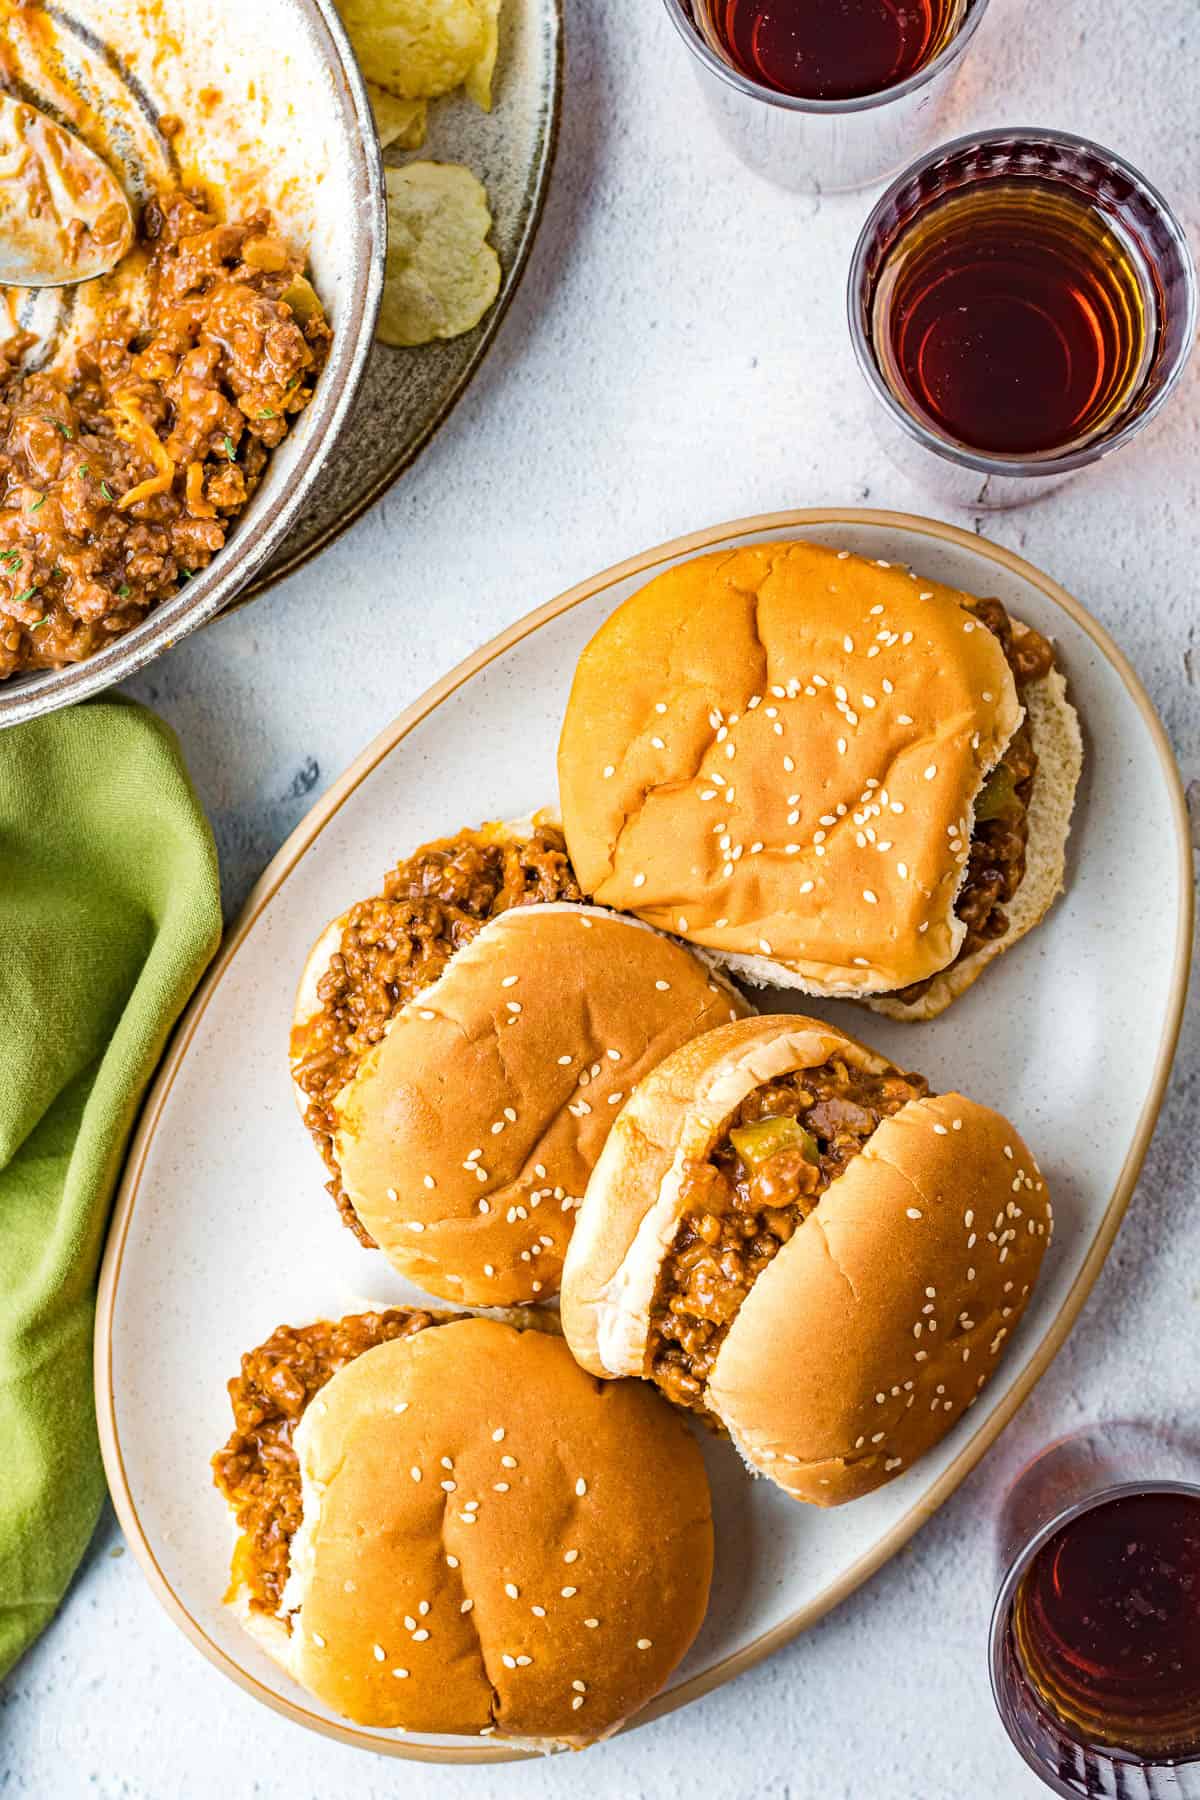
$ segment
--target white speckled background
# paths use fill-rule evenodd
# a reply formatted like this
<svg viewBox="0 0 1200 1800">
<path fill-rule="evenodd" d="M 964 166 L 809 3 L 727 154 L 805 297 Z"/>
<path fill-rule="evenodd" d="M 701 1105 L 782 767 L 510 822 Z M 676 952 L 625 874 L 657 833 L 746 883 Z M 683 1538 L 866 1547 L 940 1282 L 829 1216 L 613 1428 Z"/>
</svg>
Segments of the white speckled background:
<svg viewBox="0 0 1200 1800">
<path fill-rule="evenodd" d="M 133 686 L 176 725 L 220 841 L 230 908 L 314 799 L 374 732 L 442 671 L 516 615 L 625 553 L 701 524 L 780 506 L 840 502 L 939 511 L 877 452 L 842 319 L 845 267 L 870 196 L 801 200 L 766 186 L 730 161 L 698 108 L 685 58 L 657 0 L 568 0 L 568 85 L 559 165 L 528 275 L 482 374 L 430 450 L 381 505 L 325 557 L 261 601 L 178 647 Z M 302 1735 L 258 1707 L 195 1654 L 152 1600 L 109 1515 L 60 1618 L 0 1691 L 0 1795 L 147 1800 L 341 1800 L 388 1796 L 656 1800 L 700 1786 L 709 1800 L 1031 1800 L 1043 1792 L 1010 1750 L 990 1706 L 984 1655 L 996 1500 L 1014 1466 L 1053 1437 L 1093 1418 L 1131 1416 L 1200 1424 L 1199 1029 L 1192 1009 L 1164 1116 L 1118 1245 L 1068 1345 L 1000 1445 L 902 1555 L 831 1617 L 760 1669 L 686 1711 L 577 1760 L 477 1772 L 387 1763 Z M 1072 589 L 1119 638 L 1157 702 L 1180 757 L 1200 840 L 1200 358 L 1153 438 L 1022 513 L 955 518 L 1025 553 Z M 1195 0 L 993 0 L 958 92 L 954 127 L 1052 123 L 1111 142 L 1160 184 L 1200 243 L 1200 8 Z"/>
</svg>

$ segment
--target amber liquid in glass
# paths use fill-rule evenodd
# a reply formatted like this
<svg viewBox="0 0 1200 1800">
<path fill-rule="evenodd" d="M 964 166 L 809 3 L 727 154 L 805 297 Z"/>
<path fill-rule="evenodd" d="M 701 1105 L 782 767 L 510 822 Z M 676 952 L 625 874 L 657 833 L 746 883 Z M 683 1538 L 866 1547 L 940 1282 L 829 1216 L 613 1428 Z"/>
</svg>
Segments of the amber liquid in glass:
<svg viewBox="0 0 1200 1800">
<path fill-rule="evenodd" d="M 962 16 L 963 0 L 694 0 L 697 22 L 717 53 L 739 72 L 762 85 L 795 97 L 837 100 L 871 96 L 901 82 L 931 61 L 954 35 Z"/>
<path fill-rule="evenodd" d="M 1037 176 L 984 178 L 931 204 L 899 236 L 877 283 L 872 308 L 872 338 L 882 371 L 902 405 L 936 433 L 972 451 L 1004 456 L 1037 456 L 1068 452 L 1109 429 L 1137 396 L 1153 358 L 1157 318 L 1152 280 L 1137 245 L 1084 195 Z"/>
<path fill-rule="evenodd" d="M 1033 1559 L 1017 1591 L 1009 1630 L 1017 1661 L 1036 1694 L 1083 1744 L 1123 1750 L 1136 1757 L 1181 1760 L 1200 1754 L 1200 1496 L 1154 1491 L 1115 1498 L 1079 1515 L 1055 1534 Z"/>
</svg>

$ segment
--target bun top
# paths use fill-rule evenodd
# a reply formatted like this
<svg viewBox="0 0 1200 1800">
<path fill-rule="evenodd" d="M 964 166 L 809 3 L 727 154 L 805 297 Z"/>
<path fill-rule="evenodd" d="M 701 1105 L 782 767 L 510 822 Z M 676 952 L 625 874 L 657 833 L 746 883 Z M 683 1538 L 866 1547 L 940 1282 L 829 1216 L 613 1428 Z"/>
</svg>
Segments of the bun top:
<svg viewBox="0 0 1200 1800">
<path fill-rule="evenodd" d="M 362 1723 L 433 1732 L 496 1734 L 539 1744 L 585 1744 L 613 1729 L 657 1692 L 694 1638 L 707 1604 L 713 1549 L 710 1495 L 699 1449 L 681 1420 L 644 1384 L 598 1384 L 575 1364 L 562 1340 L 488 1319 L 470 1318 L 370 1349 L 338 1373 L 305 1413 L 296 1434 L 305 1508 L 284 1605 L 295 1608 L 290 1662 L 296 1678 L 336 1712 Z"/>
<path fill-rule="evenodd" d="M 985 1386 L 1026 1308 L 1053 1226 L 1047 1187 L 1027 1146 L 1004 1117 L 956 1092 L 918 1100 L 884 1121 L 750 1291 L 717 1357 L 707 1394 L 747 1461 L 798 1499 L 826 1506 L 856 1498 L 897 1477 L 942 1439 Z M 785 1367 L 795 1378 L 785 1385 L 773 1377 Z"/>
<path fill-rule="evenodd" d="M 657 1061 L 696 1034 L 746 1012 L 746 1004 L 687 950 L 641 924 L 595 908 L 553 903 L 511 909 L 488 923 L 452 960 L 441 977 L 402 1009 L 334 1102 L 334 1146 L 344 1187 L 361 1222 L 396 1266 L 428 1292 L 463 1303 L 500 1305 L 551 1297 L 558 1289 L 563 1256 L 588 1178 L 622 1100 Z"/>
<path fill-rule="evenodd" d="M 667 570 L 625 601 L 598 631 L 580 657 L 560 738 L 559 781 L 567 846 L 581 886 L 596 898 L 730 957 L 764 958 L 786 966 L 809 991 L 867 994 L 902 987 L 935 974 L 953 959 L 966 931 L 952 907 L 965 870 L 975 796 L 1022 719 L 1016 689 L 999 641 L 964 609 L 970 596 L 892 567 L 812 544 L 776 542 L 706 555 Z"/>
</svg>

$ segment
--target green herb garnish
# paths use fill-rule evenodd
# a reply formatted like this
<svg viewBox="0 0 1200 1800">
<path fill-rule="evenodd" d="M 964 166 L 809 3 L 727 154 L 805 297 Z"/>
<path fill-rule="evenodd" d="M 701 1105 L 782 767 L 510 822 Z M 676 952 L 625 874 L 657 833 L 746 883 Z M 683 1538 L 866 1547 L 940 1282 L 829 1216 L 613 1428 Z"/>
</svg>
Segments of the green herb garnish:
<svg viewBox="0 0 1200 1800">
<path fill-rule="evenodd" d="M 19 567 L 22 561 L 22 552 L 17 549 L 13 548 L 0 555 L 0 559 L 10 567 Z"/>
<path fill-rule="evenodd" d="M 115 497 L 107 483 L 108 482 L 101 481 L 100 488 L 103 498 L 110 503 L 114 502 Z"/>
<path fill-rule="evenodd" d="M 261 410 L 259 415 L 260 419 L 272 419 L 277 416 L 274 409 L 266 408 Z"/>
<path fill-rule="evenodd" d="M 46 495 L 42 493 L 30 509 L 30 512 L 36 512 L 45 504 Z"/>
<path fill-rule="evenodd" d="M 84 478 L 88 476 L 90 464 L 85 463 L 78 466 L 76 472 L 79 477 Z"/>
<path fill-rule="evenodd" d="M 224 446 L 228 461 L 233 462 L 236 457 L 236 453 L 234 445 L 230 436 L 226 435 L 224 438 Z"/>
<path fill-rule="evenodd" d="M 130 587 L 128 583 L 123 583 L 117 590 L 118 597 L 123 598 L 128 597 L 131 591 Z"/>
<path fill-rule="evenodd" d="M 14 604 L 19 605 L 24 604 L 36 596 L 39 590 L 36 586 L 32 586 L 15 597 Z"/>
<path fill-rule="evenodd" d="M 69 440 L 74 438 L 74 433 L 65 423 L 50 415 L 41 415 L 42 419 L 60 432 L 64 438 Z"/>
</svg>

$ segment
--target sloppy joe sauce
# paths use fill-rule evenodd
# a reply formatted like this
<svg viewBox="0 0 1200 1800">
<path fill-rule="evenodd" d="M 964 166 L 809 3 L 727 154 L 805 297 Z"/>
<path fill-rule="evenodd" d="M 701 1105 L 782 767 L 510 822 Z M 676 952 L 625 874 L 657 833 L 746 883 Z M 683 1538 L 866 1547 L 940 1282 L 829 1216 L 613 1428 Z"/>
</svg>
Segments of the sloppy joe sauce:
<svg viewBox="0 0 1200 1800">
<path fill-rule="evenodd" d="M 0 677 L 80 662 L 137 624 L 162 599 L 214 558 L 260 481 L 271 452 L 310 399 L 332 337 L 316 296 L 264 211 L 239 222 L 221 223 L 198 191 L 178 191 L 148 202 L 139 225 L 147 308 L 144 322 L 116 311 L 62 372 L 17 373 L 17 364 L 36 340 L 21 332 L 0 346 Z"/>
<path fill-rule="evenodd" d="M 412 1335 L 452 1318 L 422 1310 L 390 1310 L 353 1315 L 338 1322 L 320 1321 L 304 1327 L 280 1326 L 263 1344 L 241 1357 L 241 1372 L 227 1384 L 236 1425 L 225 1447 L 213 1457 L 214 1482 L 233 1508 L 241 1536 L 234 1559 L 234 1587 L 247 1590 L 252 1610 L 275 1615 L 288 1577 L 291 1541 L 302 1520 L 299 1462 L 292 1446 L 294 1430 L 311 1400 L 339 1369 L 378 1344 Z"/>
<path fill-rule="evenodd" d="M 317 987 L 320 1010 L 292 1032 L 293 1078 L 309 1100 L 304 1119 L 333 1178 L 327 1184 L 347 1225 L 368 1248 L 374 1245 L 343 1190 L 332 1139 L 335 1122 L 330 1104 L 403 1005 L 438 980 L 456 951 L 469 943 L 487 921 L 514 907 L 556 901 L 579 902 L 584 898 L 570 866 L 562 833 L 546 826 L 520 841 L 502 840 L 471 830 L 425 845 L 395 867 L 385 879 L 382 894 L 357 903 L 348 914 L 339 945 Z"/>
<path fill-rule="evenodd" d="M 683 1208 L 673 1243 L 662 1268 L 651 1311 L 647 1372 L 667 1398 L 678 1405 L 703 1413 L 706 1382 L 729 1327 L 757 1278 L 819 1202 L 822 1193 L 863 1148 L 881 1121 L 930 1091 L 923 1077 L 893 1070 L 880 1075 L 867 1074 L 835 1055 L 819 1067 L 798 1071 L 752 1090 L 733 1113 L 708 1161 L 688 1167 L 681 1194 Z M 744 1160 L 729 1134 L 758 1120 L 795 1118 L 814 1141 L 811 1153 L 789 1146 L 754 1164 Z"/>
<path fill-rule="evenodd" d="M 1024 876 L 1028 835 L 1028 811 L 1037 765 L 1029 724 L 1026 718 L 1015 733 L 988 782 L 1002 782 L 1007 791 L 996 816 L 974 820 L 966 874 L 956 898 L 955 912 L 968 930 L 955 960 L 964 957 L 984 943 L 1003 935 L 1009 926 L 1004 906 L 1012 900 Z M 973 615 L 999 640 L 1020 696 L 1029 684 L 1042 679 L 1054 668 L 1053 648 L 1045 638 L 1028 627 L 1018 636 L 1001 601 L 987 598 L 973 603 Z M 900 991 L 899 999 L 919 1000 L 930 984 L 927 980 Z"/>
</svg>

